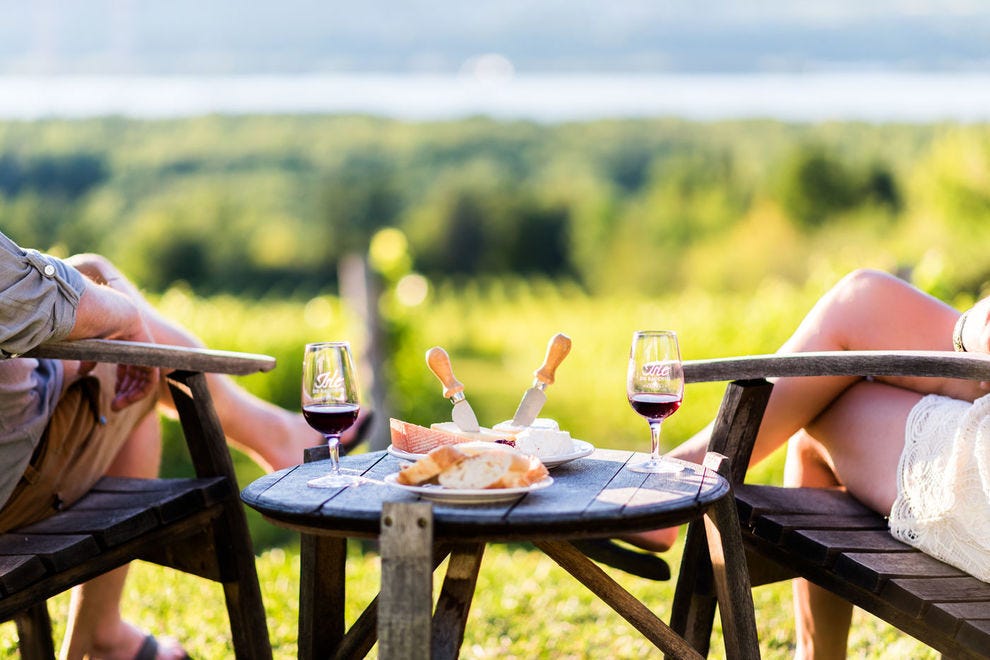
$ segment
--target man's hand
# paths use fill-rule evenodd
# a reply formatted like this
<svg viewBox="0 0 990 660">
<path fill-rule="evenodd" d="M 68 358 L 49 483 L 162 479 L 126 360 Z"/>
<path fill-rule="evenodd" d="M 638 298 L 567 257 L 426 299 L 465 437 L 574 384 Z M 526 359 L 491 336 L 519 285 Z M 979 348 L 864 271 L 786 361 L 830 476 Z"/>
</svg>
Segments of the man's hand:
<svg viewBox="0 0 990 660">
<path fill-rule="evenodd" d="M 127 293 L 113 289 L 112 284 L 99 284 L 89 280 L 77 306 L 76 323 L 68 339 L 101 338 L 153 343 L 153 338 L 140 312 L 140 306 L 130 299 Z M 146 397 L 158 387 L 159 379 L 158 369 L 131 365 L 118 365 L 114 399 L 111 405 L 112 410 L 118 411 Z M 91 363 L 81 363 L 79 369 L 80 374 L 88 373 L 95 365 Z"/>
</svg>

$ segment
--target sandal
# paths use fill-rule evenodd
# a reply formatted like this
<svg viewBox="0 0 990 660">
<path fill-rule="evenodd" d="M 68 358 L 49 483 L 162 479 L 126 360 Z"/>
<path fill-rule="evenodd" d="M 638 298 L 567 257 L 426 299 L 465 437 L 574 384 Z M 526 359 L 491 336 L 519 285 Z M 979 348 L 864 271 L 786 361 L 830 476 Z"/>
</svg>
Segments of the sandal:
<svg viewBox="0 0 990 660">
<path fill-rule="evenodd" d="M 156 660 L 158 652 L 158 642 L 154 635 L 150 634 L 147 634 L 144 639 L 133 660 Z M 190 660 L 190 657 L 187 653 L 182 656 L 186 660 Z"/>
</svg>

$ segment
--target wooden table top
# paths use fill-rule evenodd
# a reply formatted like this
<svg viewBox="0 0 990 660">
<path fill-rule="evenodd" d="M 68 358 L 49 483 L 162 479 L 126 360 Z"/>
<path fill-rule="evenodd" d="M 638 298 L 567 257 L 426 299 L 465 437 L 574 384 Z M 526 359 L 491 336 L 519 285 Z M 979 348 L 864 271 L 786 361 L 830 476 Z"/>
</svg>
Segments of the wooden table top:
<svg viewBox="0 0 990 660">
<path fill-rule="evenodd" d="M 590 538 L 671 526 L 691 520 L 728 493 L 729 485 L 719 474 L 695 464 L 683 463 L 688 469 L 674 477 L 667 475 L 643 474 L 624 469 L 626 463 L 643 461 L 647 455 L 628 451 L 597 449 L 591 455 L 551 469 L 552 485 L 506 502 L 475 504 L 433 503 L 434 535 L 437 540 L 490 541 Z M 271 473 L 250 484 L 241 494 L 243 501 L 275 524 L 311 534 L 352 537 L 377 537 L 383 502 L 416 501 L 418 496 L 384 482 L 385 477 L 398 471 L 403 462 L 384 451 L 341 457 L 342 468 L 361 472 L 370 482 L 340 489 L 309 488 L 305 482 L 328 471 L 329 461 L 313 462 Z"/>
</svg>

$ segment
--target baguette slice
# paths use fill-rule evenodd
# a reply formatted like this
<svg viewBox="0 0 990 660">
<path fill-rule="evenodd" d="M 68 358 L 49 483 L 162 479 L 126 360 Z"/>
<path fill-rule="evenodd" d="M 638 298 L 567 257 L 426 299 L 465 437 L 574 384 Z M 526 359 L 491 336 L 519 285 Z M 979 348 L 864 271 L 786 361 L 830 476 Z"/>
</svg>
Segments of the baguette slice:
<svg viewBox="0 0 990 660">
<path fill-rule="evenodd" d="M 470 456 L 441 472 L 438 477 L 439 484 L 445 487 L 455 489 L 483 489 L 510 488 L 527 486 L 540 480 L 548 474 L 545 467 L 537 458 L 520 454 L 514 451 L 501 451 L 492 449 Z"/>
<path fill-rule="evenodd" d="M 469 433 L 461 431 L 451 422 L 435 424 L 430 428 L 423 427 L 407 422 L 391 418 L 390 423 L 391 442 L 393 447 L 402 451 L 415 454 L 425 454 L 437 447 L 475 441 L 494 442 L 500 440 L 510 440 L 511 436 L 507 434 L 497 433 L 489 429 L 484 429 L 479 433 Z"/>
<path fill-rule="evenodd" d="M 451 445 L 444 445 L 434 449 L 422 458 L 400 470 L 395 480 L 400 484 L 416 486 L 436 481 L 439 475 L 467 459 L 470 455 Z"/>
</svg>

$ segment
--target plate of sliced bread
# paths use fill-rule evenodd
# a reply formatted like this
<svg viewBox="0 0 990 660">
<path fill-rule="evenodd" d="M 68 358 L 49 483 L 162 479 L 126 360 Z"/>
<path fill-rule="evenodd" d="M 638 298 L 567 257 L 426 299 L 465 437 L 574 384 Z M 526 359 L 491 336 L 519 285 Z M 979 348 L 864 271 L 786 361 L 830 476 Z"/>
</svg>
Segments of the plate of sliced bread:
<svg viewBox="0 0 990 660">
<path fill-rule="evenodd" d="M 385 483 L 434 501 L 453 503 L 485 503 L 512 500 L 530 492 L 548 487 L 554 482 L 544 465 L 535 457 L 519 453 L 510 447 L 484 442 L 471 442 L 437 447 L 414 462 L 405 466 L 398 472 L 385 477 Z"/>
</svg>

